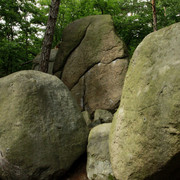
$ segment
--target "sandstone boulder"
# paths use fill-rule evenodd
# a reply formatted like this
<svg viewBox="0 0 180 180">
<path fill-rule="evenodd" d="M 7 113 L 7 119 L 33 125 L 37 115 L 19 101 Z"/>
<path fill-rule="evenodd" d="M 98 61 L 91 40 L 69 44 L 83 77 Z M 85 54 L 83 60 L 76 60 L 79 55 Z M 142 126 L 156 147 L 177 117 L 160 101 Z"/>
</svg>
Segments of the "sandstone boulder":
<svg viewBox="0 0 180 180">
<path fill-rule="evenodd" d="M 149 34 L 137 48 L 132 58 L 125 81 L 120 106 L 114 117 L 110 135 L 110 153 L 113 170 L 115 177 L 119 180 L 142 180 L 147 179 L 152 180 L 176 180 L 180 179 L 180 95 L 180 22 L 153 33 Z"/>
<path fill-rule="evenodd" d="M 113 110 L 118 107 L 121 96 L 121 92 L 124 80 L 128 65 L 128 59 L 127 50 L 124 44 L 115 33 L 113 23 L 110 15 L 98 15 L 96 16 L 91 16 L 80 19 L 75 21 L 67 26 L 64 31 L 62 41 L 60 45 L 56 60 L 55 59 L 54 70 L 55 75 L 56 75 L 62 72 L 62 76 L 59 76 L 62 80 L 72 92 L 82 110 L 87 110 L 91 113 L 98 109 L 102 109 Z"/>
<path fill-rule="evenodd" d="M 55 179 L 63 174 L 67 171 L 75 160 L 85 151 L 88 133 L 87 127 L 81 113 L 67 88 L 57 77 L 37 71 L 21 71 L 0 79 L 0 180 L 8 179 L 19 180 L 36 179 L 40 180 Z"/>
<path fill-rule="evenodd" d="M 109 180 L 113 175 L 112 169 L 109 156 L 109 149 L 108 145 L 109 133 L 111 125 L 111 123 L 107 123 L 96 126 L 90 132 L 88 140 L 87 155 L 87 168 L 86 166 L 87 171 L 87 175 L 89 179 L 90 180 Z"/>
</svg>

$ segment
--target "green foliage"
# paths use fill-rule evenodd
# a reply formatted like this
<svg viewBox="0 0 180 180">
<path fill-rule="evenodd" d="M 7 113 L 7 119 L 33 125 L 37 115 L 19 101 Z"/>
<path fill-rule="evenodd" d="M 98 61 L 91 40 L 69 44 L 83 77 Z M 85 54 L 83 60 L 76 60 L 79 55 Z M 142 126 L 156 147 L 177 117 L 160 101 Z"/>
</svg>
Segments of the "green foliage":
<svg viewBox="0 0 180 180">
<path fill-rule="evenodd" d="M 0 3 L 0 71 L 0 77 L 21 69 L 31 68 L 31 64 L 28 66 L 22 66 L 23 63 L 33 59 L 36 54 L 39 53 L 41 46 L 44 29 L 47 21 L 51 0 L 11 0 L 1 0 Z M 57 45 L 61 40 L 63 29 L 71 22 L 77 19 L 90 15 L 105 14 L 109 14 L 112 16 L 117 34 L 124 40 L 128 47 L 131 56 L 137 46 L 147 34 L 153 31 L 152 24 L 152 9 L 150 0 L 145 1 L 131 0 L 61 0 L 60 9 L 54 36 L 53 47 Z M 179 0 L 157 0 L 156 8 L 157 12 L 157 21 L 158 29 L 180 21 L 180 11 Z"/>
<path fill-rule="evenodd" d="M 159 29 L 161 28 L 177 22 L 180 22 L 180 4 L 179 0 L 158 0 L 157 3 L 157 14 L 158 24 L 157 24 Z"/>
<path fill-rule="evenodd" d="M 110 174 L 109 173 L 108 180 L 116 180 L 116 178 Z"/>
<path fill-rule="evenodd" d="M 66 25 L 75 20 L 85 16 L 101 14 L 109 14 L 112 16 L 117 34 L 118 34 L 128 46 L 130 57 L 133 53 L 138 44 L 142 41 L 145 36 L 153 31 L 152 22 L 152 7 L 150 1 L 151 0 L 147 0 L 147 2 L 135 0 L 76 0 L 62 0 L 60 9 L 59 13 L 59 17 L 56 29 L 55 37 L 54 42 L 54 47 L 60 40 L 62 32 Z M 169 25 L 180 21 L 180 16 L 177 16 L 180 11 L 179 0 L 157 0 L 156 9 L 157 7 L 158 23 L 158 29 L 162 28 Z M 164 15 L 164 8 L 166 11 L 166 16 Z"/>
<path fill-rule="evenodd" d="M 0 42 L 0 77 L 7 75 L 11 73 L 19 70 L 28 68 L 29 69 L 31 65 L 27 66 L 23 65 L 24 62 L 28 61 L 33 59 L 35 55 L 39 52 L 41 45 L 41 39 L 36 34 L 42 30 L 37 26 L 44 25 L 43 19 L 44 15 L 39 9 L 36 5 L 34 0 L 29 1 L 23 0 L 17 0 L 19 1 L 12 0 L 4 1 L 6 0 L 1 0 L 0 3 Z"/>
</svg>

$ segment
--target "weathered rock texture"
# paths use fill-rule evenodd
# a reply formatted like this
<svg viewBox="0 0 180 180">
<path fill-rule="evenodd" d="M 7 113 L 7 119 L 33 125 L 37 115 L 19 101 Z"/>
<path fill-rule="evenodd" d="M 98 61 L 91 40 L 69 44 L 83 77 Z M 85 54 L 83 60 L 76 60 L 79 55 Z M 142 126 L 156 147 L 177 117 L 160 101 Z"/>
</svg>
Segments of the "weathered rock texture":
<svg viewBox="0 0 180 180">
<path fill-rule="evenodd" d="M 56 49 L 52 49 L 50 55 L 49 63 L 48 66 L 49 64 L 48 68 L 48 72 L 49 74 L 53 74 L 54 61 L 55 61 L 58 50 L 57 47 Z M 40 59 L 41 54 L 39 54 L 34 58 L 33 63 L 33 65 L 32 69 L 34 70 L 38 70 L 39 69 Z"/>
<path fill-rule="evenodd" d="M 87 168 L 86 166 L 87 171 L 87 175 L 90 180 L 109 180 L 113 175 L 112 169 L 109 156 L 109 149 L 108 145 L 110 126 L 111 128 L 111 123 L 106 123 L 97 126 L 93 128 L 90 132 L 88 140 L 87 155 L 88 155 L 87 160 Z"/>
<path fill-rule="evenodd" d="M 163 180 L 180 179 L 180 95 L 180 22 L 171 26 L 162 29 L 147 36 L 136 50 L 132 58 L 125 82 L 120 106 L 114 117 L 110 135 L 110 153 L 113 170 L 115 175 L 118 180 L 145 180 L 143 179 Z"/>
<path fill-rule="evenodd" d="M 38 180 L 54 179 L 58 176 L 63 174 L 80 155 L 85 151 L 88 131 L 81 113 L 78 109 L 77 105 L 72 98 L 71 94 L 65 85 L 57 77 L 36 71 L 21 71 L 0 79 L 0 179 L 11 179 L 15 180 L 40 179 Z"/>
<path fill-rule="evenodd" d="M 67 26 L 67 27 L 64 31 L 62 39 L 54 66 L 54 71 L 55 75 L 62 73 L 61 79 L 68 87 L 75 96 L 82 110 L 87 110 L 91 113 L 95 111 L 95 109 L 103 109 L 114 110 L 118 105 L 120 100 L 122 87 L 127 69 L 128 63 L 127 55 L 127 51 L 125 45 L 118 37 L 115 33 L 113 23 L 110 15 L 98 15 L 96 16 L 91 16 L 80 19 L 75 21 Z"/>
</svg>

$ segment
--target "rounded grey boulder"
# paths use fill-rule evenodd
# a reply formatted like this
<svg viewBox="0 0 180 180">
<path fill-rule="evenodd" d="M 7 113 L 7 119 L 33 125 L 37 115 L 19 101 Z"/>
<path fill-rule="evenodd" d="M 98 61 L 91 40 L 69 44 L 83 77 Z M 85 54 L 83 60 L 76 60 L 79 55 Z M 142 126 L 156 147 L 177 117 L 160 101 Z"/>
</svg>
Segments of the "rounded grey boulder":
<svg viewBox="0 0 180 180">
<path fill-rule="evenodd" d="M 54 179 L 60 176 L 69 169 L 72 164 L 85 150 L 87 141 L 88 131 L 81 113 L 67 88 L 57 77 L 36 71 L 21 71 L 0 79 L 0 179 L 19 179 L 23 180 L 28 179 L 40 179 L 38 180 Z"/>
</svg>

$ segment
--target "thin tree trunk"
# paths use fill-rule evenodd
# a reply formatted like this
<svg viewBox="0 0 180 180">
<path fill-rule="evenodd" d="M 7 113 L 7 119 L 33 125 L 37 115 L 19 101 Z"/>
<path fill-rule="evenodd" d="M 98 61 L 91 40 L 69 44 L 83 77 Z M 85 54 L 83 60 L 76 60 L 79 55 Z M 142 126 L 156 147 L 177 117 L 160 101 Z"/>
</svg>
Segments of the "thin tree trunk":
<svg viewBox="0 0 180 180">
<path fill-rule="evenodd" d="M 157 21 L 156 8 L 156 4 L 155 0 L 152 0 L 152 5 L 153 19 L 153 30 L 156 31 L 157 31 Z"/>
<path fill-rule="evenodd" d="M 52 0 L 51 3 L 49 15 L 47 25 L 45 34 L 42 47 L 41 58 L 39 69 L 40 71 L 48 73 L 48 63 L 50 55 L 52 43 L 53 39 L 54 31 L 58 14 L 60 2 L 60 0 Z"/>
<path fill-rule="evenodd" d="M 11 37 L 11 41 L 15 40 L 14 39 L 14 36 L 12 24 L 10 25 Z"/>
<path fill-rule="evenodd" d="M 26 33 L 25 31 L 26 40 L 25 38 L 26 43 L 25 41 L 26 45 L 25 47 L 26 55 L 26 61 L 28 61 L 28 36 L 27 27 L 26 29 Z"/>
<path fill-rule="evenodd" d="M 167 16 L 166 11 L 166 7 L 162 7 L 164 8 L 164 16 L 166 17 Z"/>
<path fill-rule="evenodd" d="M 104 13 L 103 8 L 100 7 L 101 12 L 102 16 Z"/>
<path fill-rule="evenodd" d="M 14 36 L 12 22 L 10 25 L 10 32 L 11 42 L 15 41 L 14 40 Z M 13 58 L 9 58 L 9 55 L 8 57 L 10 64 L 10 73 L 14 72 L 13 71 Z"/>
</svg>

